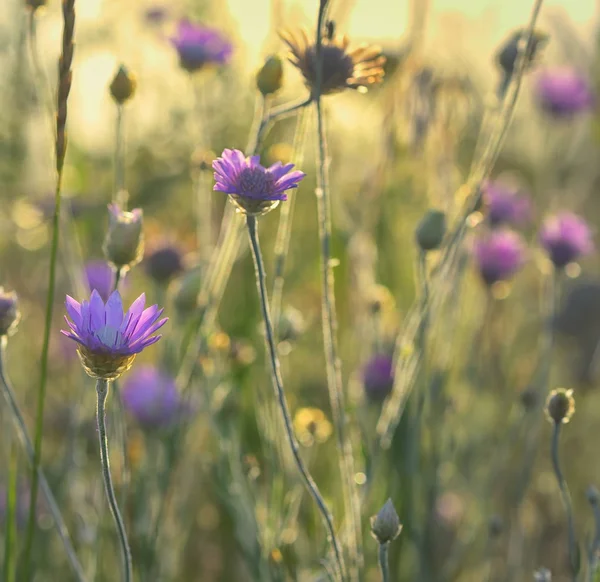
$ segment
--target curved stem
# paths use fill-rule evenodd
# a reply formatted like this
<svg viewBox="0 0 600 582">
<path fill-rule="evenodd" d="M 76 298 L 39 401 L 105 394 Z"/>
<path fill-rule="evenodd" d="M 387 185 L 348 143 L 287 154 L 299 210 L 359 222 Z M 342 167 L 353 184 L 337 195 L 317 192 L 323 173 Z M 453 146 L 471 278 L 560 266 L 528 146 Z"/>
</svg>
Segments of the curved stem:
<svg viewBox="0 0 600 582">
<path fill-rule="evenodd" d="M 3 395 L 9 410 L 15 430 L 30 464 L 34 466 L 34 447 L 28 433 L 25 421 L 18 405 L 14 391 L 6 372 L 6 351 L 7 339 L 5 335 L 0 341 L 0 383 Z M 42 468 L 38 467 L 37 471 L 40 485 L 56 527 L 57 531 L 65 549 L 69 563 L 79 582 L 85 582 L 86 577 L 77 557 L 66 526 L 59 508 Z"/>
<path fill-rule="evenodd" d="M 266 334 L 266 343 L 271 366 L 272 378 L 275 394 L 282 416 L 286 438 L 290 447 L 296 466 L 303 480 L 306 487 L 313 498 L 320 512 L 326 527 L 334 552 L 338 577 L 344 580 L 345 571 L 341 547 L 336 535 L 332 517 L 323 499 L 317 486 L 303 461 L 299 451 L 299 445 L 295 437 L 292 420 L 284 390 L 270 316 L 266 286 L 266 276 L 257 232 L 256 217 L 252 216 L 246 216 L 247 226 L 255 267 L 257 288 L 259 293 L 261 308 Z"/>
<path fill-rule="evenodd" d="M 111 475 L 110 471 L 108 445 L 106 433 L 105 412 L 105 408 L 109 387 L 108 381 L 104 380 L 98 380 L 96 384 L 97 400 L 97 420 L 99 439 L 100 453 L 102 468 L 102 474 L 107 498 L 110 510 L 115 522 L 122 553 L 124 573 L 124 582 L 132 582 L 132 564 L 131 555 L 124 523 L 118 507 Z"/>
<path fill-rule="evenodd" d="M 390 582 L 389 568 L 388 553 L 389 543 L 385 543 L 383 544 L 379 544 L 378 556 L 382 582 Z"/>
<path fill-rule="evenodd" d="M 119 204 L 123 210 L 127 210 L 128 196 L 125 187 L 125 153 L 124 149 L 125 145 L 124 132 L 124 106 L 121 104 L 117 104 L 117 110 L 115 124 L 115 140 L 114 163 L 114 180 L 113 203 Z"/>
<path fill-rule="evenodd" d="M 571 569 L 571 577 L 574 582 L 577 580 L 578 564 L 578 550 L 575 532 L 573 510 L 568 486 L 561 469 L 559 455 L 559 445 L 560 429 L 563 424 L 554 422 L 551 447 L 551 456 L 553 469 L 555 474 L 566 513 L 567 519 L 568 543 L 569 560 Z"/>
<path fill-rule="evenodd" d="M 332 225 L 331 220 L 331 202 L 328 189 L 327 150 L 321 100 L 317 96 L 316 101 L 317 114 L 319 165 L 316 194 L 321 254 L 322 324 L 329 396 L 339 455 L 340 468 L 345 509 L 349 525 L 348 529 L 349 551 L 351 562 L 351 580 L 357 580 L 362 564 L 362 539 L 360 523 L 359 506 L 354 479 L 354 462 L 351 444 L 347 430 L 347 424 L 342 377 L 341 362 L 338 351 L 337 332 L 338 327 L 335 300 L 333 264 L 331 252 Z"/>
</svg>

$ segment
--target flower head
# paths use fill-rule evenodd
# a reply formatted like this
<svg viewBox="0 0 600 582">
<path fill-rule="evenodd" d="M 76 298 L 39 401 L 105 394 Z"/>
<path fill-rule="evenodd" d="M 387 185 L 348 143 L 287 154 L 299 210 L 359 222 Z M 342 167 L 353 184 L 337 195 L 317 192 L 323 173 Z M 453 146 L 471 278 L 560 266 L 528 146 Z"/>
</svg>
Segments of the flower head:
<svg viewBox="0 0 600 582">
<path fill-rule="evenodd" d="M 557 268 L 562 268 L 584 255 L 591 253 L 594 247 L 590 230 L 586 222 L 580 217 L 572 213 L 565 212 L 549 218 L 544 222 L 540 234 L 540 242 Z"/>
<path fill-rule="evenodd" d="M 225 149 L 221 157 L 213 162 L 214 176 L 216 183 L 213 189 L 226 193 L 238 208 L 245 213 L 252 215 L 264 214 L 276 206 L 279 202 L 287 199 L 285 192 L 290 189 L 296 188 L 305 175 L 303 172 L 297 171 L 290 172 L 295 165 L 291 164 L 282 165 L 280 161 L 267 168 L 260 165 L 260 156 L 245 157 L 241 151 L 237 150 Z"/>
<path fill-rule="evenodd" d="M 114 270 L 110 267 L 106 261 L 100 260 L 93 260 L 86 263 L 84 270 L 89 289 L 90 292 L 96 290 L 104 301 L 106 301 L 112 292 L 114 284 Z"/>
<path fill-rule="evenodd" d="M 392 389 L 394 381 L 394 365 L 392 356 L 381 354 L 372 356 L 363 369 L 363 383 L 366 396 L 370 401 L 377 402 L 381 402 L 388 396 Z"/>
<path fill-rule="evenodd" d="M 178 25 L 176 34 L 170 39 L 177 51 L 179 56 L 181 67 L 189 72 L 194 72 L 211 65 L 223 65 L 229 62 L 232 52 L 232 45 L 220 31 L 210 28 L 194 24 L 186 20 L 181 20 Z"/>
<path fill-rule="evenodd" d="M 488 181 L 483 188 L 483 198 L 487 207 L 487 215 L 489 223 L 493 227 L 497 227 L 502 225 L 519 226 L 525 224 L 531 216 L 531 205 L 529 199 L 522 195 L 521 190 L 506 183 L 499 181 Z"/>
<path fill-rule="evenodd" d="M 439 248 L 443 241 L 446 231 L 446 216 L 444 212 L 436 209 L 429 209 L 425 214 L 417 226 L 415 233 L 416 241 L 422 251 L 430 251 Z"/>
<path fill-rule="evenodd" d="M 117 270 L 130 269 L 142 260 L 144 248 L 143 223 L 143 213 L 141 209 L 135 209 L 130 212 L 121 210 L 118 205 L 112 203 L 109 207 L 109 228 L 104 242 L 103 249 L 107 259 Z"/>
<path fill-rule="evenodd" d="M 383 80 L 385 59 L 380 48 L 375 46 L 361 45 L 349 51 L 349 39 L 345 36 L 329 35 L 323 39 L 321 47 L 323 58 L 321 86 L 320 91 L 322 95 L 338 92 L 348 88 L 364 90 L 368 86 L 379 83 Z M 311 92 L 316 90 L 317 78 L 317 59 L 315 43 L 309 39 L 305 30 L 301 29 L 295 32 L 287 31 L 280 32 L 280 36 L 291 50 L 290 61 L 302 74 L 306 84 Z"/>
<path fill-rule="evenodd" d="M 147 256 L 144 262 L 146 273 L 156 282 L 160 284 L 166 284 L 174 277 L 183 271 L 182 253 L 179 249 L 171 245 L 166 245 L 155 250 Z"/>
<path fill-rule="evenodd" d="M 64 317 L 70 330 L 60 332 L 78 343 L 78 354 L 85 370 L 91 377 L 108 380 L 114 379 L 130 368 L 136 355 L 145 348 L 157 342 L 161 337 L 152 335 L 167 322 L 167 318 L 159 319 L 163 311 L 155 305 L 145 309 L 145 293 L 136 299 L 128 311 L 124 314 L 121 296 L 117 290 L 112 293 L 105 304 L 97 291 L 93 290 L 89 301 L 84 300 L 81 304 L 68 295 L 66 299 L 66 307 L 69 318 Z"/>
<path fill-rule="evenodd" d="M 21 316 L 18 305 L 18 298 L 16 292 L 5 292 L 2 286 L 0 289 L 0 336 L 4 336 L 11 335 L 16 330 Z"/>
<path fill-rule="evenodd" d="M 507 77 L 511 77 L 514 71 L 519 53 L 519 45 L 522 39 L 524 40 L 528 34 L 526 29 L 520 28 L 512 33 L 511 37 L 501 46 L 496 56 L 496 60 L 498 64 Z M 549 35 L 540 30 L 533 30 L 529 53 L 527 56 L 526 67 L 529 68 L 535 61 L 539 50 L 544 48 L 549 39 Z"/>
<path fill-rule="evenodd" d="M 569 422 L 575 411 L 575 401 L 573 395 L 573 390 L 567 390 L 563 388 L 559 388 L 552 391 L 549 395 L 546 402 L 546 414 L 549 420 L 557 425 L 562 423 L 565 424 Z"/>
<path fill-rule="evenodd" d="M 283 67 L 283 63 L 281 59 L 278 55 L 272 55 L 267 58 L 262 66 L 256 74 L 256 86 L 263 96 L 271 95 L 280 90 L 283 84 L 283 75 L 284 71 Z"/>
<path fill-rule="evenodd" d="M 109 89 L 113 98 L 117 104 L 122 105 L 134 96 L 137 86 L 137 82 L 135 76 L 123 65 L 121 65 L 111 82 Z"/>
<path fill-rule="evenodd" d="M 492 285 L 497 282 L 508 279 L 517 272 L 524 262 L 525 247 L 520 236 L 513 232 L 505 230 L 499 230 L 491 233 L 477 240 L 474 249 L 474 256 L 482 279 L 488 285 Z"/>
<path fill-rule="evenodd" d="M 543 72 L 537 80 L 536 93 L 537 99 L 542 109 L 557 118 L 569 117 L 575 114 L 589 110 L 594 106 L 594 96 L 588 79 L 572 68 L 557 68 Z"/>
<path fill-rule="evenodd" d="M 389 498 L 384 505 L 376 515 L 371 518 L 371 533 L 380 544 L 386 544 L 394 540 L 400 533 L 402 529 L 401 523 L 392 501 Z"/>
<path fill-rule="evenodd" d="M 124 382 L 122 393 L 124 407 L 135 420 L 145 429 L 152 429 L 167 428 L 173 425 L 180 419 L 183 411 L 183 406 L 173 378 L 165 373 L 152 366 L 141 366 L 132 372 Z"/>
</svg>

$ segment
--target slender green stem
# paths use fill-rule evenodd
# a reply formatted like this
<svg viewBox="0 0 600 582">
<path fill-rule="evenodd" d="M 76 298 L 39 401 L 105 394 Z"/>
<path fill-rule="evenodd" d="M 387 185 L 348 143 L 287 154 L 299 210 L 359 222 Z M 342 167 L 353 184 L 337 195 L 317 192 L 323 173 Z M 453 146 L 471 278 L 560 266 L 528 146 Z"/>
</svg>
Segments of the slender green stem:
<svg viewBox="0 0 600 582">
<path fill-rule="evenodd" d="M 50 255 L 49 278 L 44 332 L 40 367 L 41 371 L 39 384 L 34 439 L 34 455 L 32 471 L 29 514 L 25 547 L 25 571 L 30 572 L 30 560 L 35 532 L 35 509 L 37 502 L 37 497 L 39 481 L 39 468 L 41 463 L 45 400 L 48 375 L 48 358 L 55 292 L 56 271 L 60 231 L 59 222 L 61 201 L 62 167 L 58 173 L 55 197 L 55 208 L 52 229 L 52 237 Z"/>
<path fill-rule="evenodd" d="M 307 489 L 313 498 L 320 512 L 326 527 L 330 541 L 333 547 L 336 564 L 337 574 L 343 581 L 345 571 L 342 551 L 336 535 L 332 517 L 321 495 L 300 454 L 299 446 L 294 433 L 293 424 L 283 386 L 279 361 L 276 348 L 267 295 L 265 270 L 257 231 L 256 216 L 247 216 L 247 227 L 255 266 L 257 287 L 260 299 L 261 308 L 266 334 L 266 345 L 269 356 L 275 394 L 282 416 L 286 439 L 289 445 L 297 468 Z"/>
<path fill-rule="evenodd" d="M 100 453 L 102 468 L 102 473 L 107 499 L 111 513 L 113 516 L 122 553 L 123 565 L 124 582 L 132 582 L 132 565 L 131 554 L 124 523 L 118 506 L 116 498 L 110 470 L 108 444 L 106 432 L 105 413 L 106 400 L 108 395 L 109 387 L 108 381 L 102 380 L 98 380 L 96 384 L 97 400 L 97 420 L 99 439 Z"/>
<path fill-rule="evenodd" d="M 359 571 L 362 567 L 362 539 L 360 524 L 359 507 L 354 479 L 354 462 L 351 443 L 347 431 L 347 421 L 345 407 L 341 365 L 338 351 L 337 334 L 338 323 L 335 302 L 333 263 L 331 252 L 332 225 L 331 218 L 331 201 L 328 188 L 327 150 L 321 100 L 318 96 L 315 101 L 317 112 L 319 165 L 316 195 L 321 253 L 322 324 L 329 396 L 338 449 L 344 501 L 348 525 L 349 554 L 351 562 L 350 576 L 352 580 L 357 580 Z"/>
<path fill-rule="evenodd" d="M 597 501 L 592 501 L 591 503 L 594 519 L 595 528 L 594 531 L 594 536 L 588 549 L 588 566 L 585 578 L 586 582 L 591 582 L 594 580 L 596 572 L 598 568 L 598 554 L 600 550 L 600 507 Z"/>
<path fill-rule="evenodd" d="M 274 280 L 271 301 L 272 311 L 271 315 L 277 333 L 281 314 L 283 290 L 285 279 L 285 269 L 290 243 L 294 211 L 297 197 L 297 192 L 289 194 L 287 203 L 281 206 L 278 229 L 276 237 L 274 255 Z M 307 116 L 305 111 L 301 111 L 298 115 L 293 147 L 293 161 L 298 167 L 302 167 L 303 157 L 303 151 L 306 134 L 306 120 Z"/>
<path fill-rule="evenodd" d="M 3 569 L 3 582 L 15 582 L 16 572 L 14 554 L 16 535 L 17 505 L 17 488 L 18 478 L 17 451 L 14 443 L 12 440 L 10 444 L 9 473 L 9 481 L 6 499 L 5 528 L 4 562 Z"/>
<path fill-rule="evenodd" d="M 128 196 L 126 192 L 125 175 L 125 164 L 124 113 L 124 106 L 118 103 L 116 107 L 115 134 L 114 169 L 114 181 L 113 202 L 119 204 L 123 210 L 127 210 Z"/>
<path fill-rule="evenodd" d="M 574 517 L 570 494 L 567 483 L 563 475 L 560 463 L 559 452 L 559 442 L 561 422 L 554 423 L 551 445 L 551 454 L 552 464 L 556 479 L 560 490 L 561 498 L 565 508 L 567 519 L 568 549 L 571 572 L 571 578 L 573 582 L 576 582 L 579 568 L 578 545 L 577 545 L 574 522 Z"/>
<path fill-rule="evenodd" d="M 30 464 L 34 467 L 34 447 L 28 433 L 25 421 L 18 405 L 14 391 L 6 372 L 6 351 L 7 339 L 5 335 L 0 341 L 0 383 L 4 399 L 8 407 L 15 430 Z M 58 505 L 49 485 L 42 468 L 38 467 L 38 471 L 40 487 L 46 499 L 47 505 L 66 552 L 69 563 L 79 582 L 85 582 L 85 575 L 83 569 L 78 560 Z"/>
<path fill-rule="evenodd" d="M 379 544 L 378 556 L 382 582 L 390 582 L 389 566 L 388 551 L 389 547 L 389 543 L 385 543 L 383 544 Z"/>
</svg>

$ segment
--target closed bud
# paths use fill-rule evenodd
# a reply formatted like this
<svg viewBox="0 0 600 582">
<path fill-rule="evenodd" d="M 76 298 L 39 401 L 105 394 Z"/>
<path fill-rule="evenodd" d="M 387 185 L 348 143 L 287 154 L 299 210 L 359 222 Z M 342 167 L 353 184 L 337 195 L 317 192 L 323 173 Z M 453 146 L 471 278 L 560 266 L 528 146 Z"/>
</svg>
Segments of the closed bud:
<svg viewBox="0 0 600 582">
<path fill-rule="evenodd" d="M 268 57 L 256 76 L 256 86 L 263 96 L 274 94 L 281 89 L 283 82 L 283 63 L 281 59 L 278 55 L 273 55 Z"/>
<path fill-rule="evenodd" d="M 110 204 L 109 209 L 110 213 L 109 228 L 104 243 L 103 248 L 106 259 L 116 270 L 127 270 L 139 263 L 143 256 L 144 248 L 143 225 L 143 214 L 141 209 L 135 209 L 131 212 L 123 211 L 115 204 Z"/>
<path fill-rule="evenodd" d="M 194 268 L 185 273 L 179 280 L 175 282 L 174 300 L 174 304 L 179 314 L 184 318 L 190 315 L 198 306 L 198 295 L 201 289 L 202 281 L 202 272 L 200 268 Z"/>
<path fill-rule="evenodd" d="M 5 336 L 10 335 L 15 332 L 20 319 L 20 312 L 18 308 L 18 298 L 16 292 L 5 292 L 1 286 L 0 288 L 0 336 Z"/>
<path fill-rule="evenodd" d="M 546 402 L 546 413 L 550 421 L 556 424 L 564 423 L 565 424 L 569 422 L 575 411 L 575 403 L 572 390 L 567 390 L 563 388 L 559 388 L 550 393 Z"/>
<path fill-rule="evenodd" d="M 134 96 L 137 87 L 137 83 L 134 75 L 128 71 L 125 66 L 121 65 L 118 70 L 110 85 L 110 92 L 115 101 L 120 105 L 123 104 Z"/>
<path fill-rule="evenodd" d="M 417 243 L 422 251 L 429 251 L 439 248 L 444 238 L 446 231 L 446 220 L 445 213 L 439 210 L 431 209 L 426 212 L 416 228 L 415 235 Z"/>
<path fill-rule="evenodd" d="M 399 517 L 390 498 L 388 499 L 377 515 L 371 517 L 371 532 L 373 536 L 381 545 L 386 544 L 394 540 L 400 534 L 402 527 L 400 523 Z"/>
<path fill-rule="evenodd" d="M 519 53 L 521 40 L 526 41 L 526 31 L 523 29 L 519 29 L 501 46 L 496 56 L 497 63 L 507 77 L 511 77 L 515 69 Z M 544 48 L 549 39 L 549 35 L 539 29 L 533 31 L 529 49 L 529 53 L 526 57 L 526 68 L 529 68 L 534 61 L 539 50 Z"/>
<path fill-rule="evenodd" d="M 591 485 L 587 488 L 586 492 L 586 496 L 589 503 L 593 506 L 597 505 L 600 498 L 600 493 L 596 487 L 592 485 Z"/>
<path fill-rule="evenodd" d="M 144 261 L 146 273 L 158 284 L 166 284 L 183 270 L 183 265 L 181 252 L 175 246 L 164 246 L 153 251 Z"/>
<path fill-rule="evenodd" d="M 287 307 L 284 310 L 279 319 L 279 325 L 278 330 L 279 336 L 279 340 L 283 342 L 296 342 L 305 330 L 305 321 L 301 312 L 293 307 Z"/>
</svg>

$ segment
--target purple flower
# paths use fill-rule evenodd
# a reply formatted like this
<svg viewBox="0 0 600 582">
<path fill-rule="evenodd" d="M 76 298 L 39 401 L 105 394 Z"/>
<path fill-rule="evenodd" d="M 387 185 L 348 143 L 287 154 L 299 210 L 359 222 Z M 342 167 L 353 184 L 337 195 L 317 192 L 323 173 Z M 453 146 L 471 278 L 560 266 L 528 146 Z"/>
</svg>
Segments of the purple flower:
<svg viewBox="0 0 600 582">
<path fill-rule="evenodd" d="M 229 62 L 233 46 L 219 30 L 197 25 L 185 20 L 179 22 L 176 35 L 170 39 L 178 52 L 182 68 L 189 72 L 197 71 L 209 65 L 223 65 Z"/>
<path fill-rule="evenodd" d="M 114 284 L 114 272 L 107 262 L 100 260 L 94 260 L 88 262 L 85 266 L 85 274 L 90 292 L 96 290 L 104 301 L 106 301 L 112 292 Z"/>
<path fill-rule="evenodd" d="M 487 215 L 490 226 L 494 228 L 503 225 L 521 226 L 527 222 L 531 216 L 531 205 L 529 199 L 524 196 L 519 188 L 510 185 L 501 181 L 489 181 L 483 186 L 484 198 L 487 208 Z"/>
<path fill-rule="evenodd" d="M 574 114 L 591 109 L 595 103 L 589 80 L 574 69 L 568 68 L 556 68 L 542 72 L 537 81 L 536 91 L 539 104 L 548 113 L 558 118 L 569 117 Z"/>
<path fill-rule="evenodd" d="M 123 401 L 125 408 L 143 428 L 150 429 L 165 428 L 171 426 L 181 418 L 184 408 L 173 378 L 152 366 L 143 366 L 136 369 L 125 381 L 122 392 Z"/>
<path fill-rule="evenodd" d="M 393 359 L 390 355 L 379 354 L 373 356 L 366 364 L 363 370 L 363 382 L 365 393 L 368 399 L 374 402 L 381 402 L 388 396 L 392 389 L 394 380 L 394 370 Z"/>
<path fill-rule="evenodd" d="M 540 242 L 548 253 L 552 261 L 557 268 L 561 268 L 583 256 L 592 252 L 594 247 L 590 230 L 586 222 L 580 217 L 572 213 L 567 212 L 548 218 L 544 223 L 540 232 Z"/>
<path fill-rule="evenodd" d="M 492 285 L 499 281 L 506 280 L 516 273 L 523 264 L 524 260 L 525 247 L 520 236 L 509 230 L 496 230 L 477 240 L 474 247 L 474 254 L 478 269 L 483 280 L 487 285 Z"/>
<path fill-rule="evenodd" d="M 246 213 L 258 215 L 272 209 L 278 202 L 287 200 L 286 190 L 297 188 L 300 181 L 304 178 L 305 174 L 299 171 L 289 172 L 295 165 L 278 162 L 267 168 L 260 165 L 260 156 L 245 157 L 241 151 L 237 150 L 225 149 L 221 157 L 213 161 L 214 176 L 216 183 L 213 189 L 230 195 L 231 199 Z"/>
<path fill-rule="evenodd" d="M 182 253 L 176 246 L 166 245 L 155 250 L 147 256 L 144 262 L 145 271 L 154 281 L 160 284 L 165 284 L 184 270 L 183 265 Z"/>
<path fill-rule="evenodd" d="M 68 295 L 66 299 L 66 307 L 69 318 L 64 317 L 71 331 L 60 331 L 65 335 L 78 343 L 78 354 L 84 368 L 89 375 L 95 378 L 110 380 L 114 379 L 130 368 L 136 355 L 146 348 L 159 340 L 161 336 L 151 336 L 166 323 L 167 318 L 159 319 L 163 311 L 157 305 L 144 309 L 145 301 L 145 293 L 136 299 L 128 311 L 124 314 L 121 297 L 118 291 L 113 291 L 105 305 L 97 291 L 93 291 L 89 301 L 84 301 L 80 304 Z"/>
</svg>

